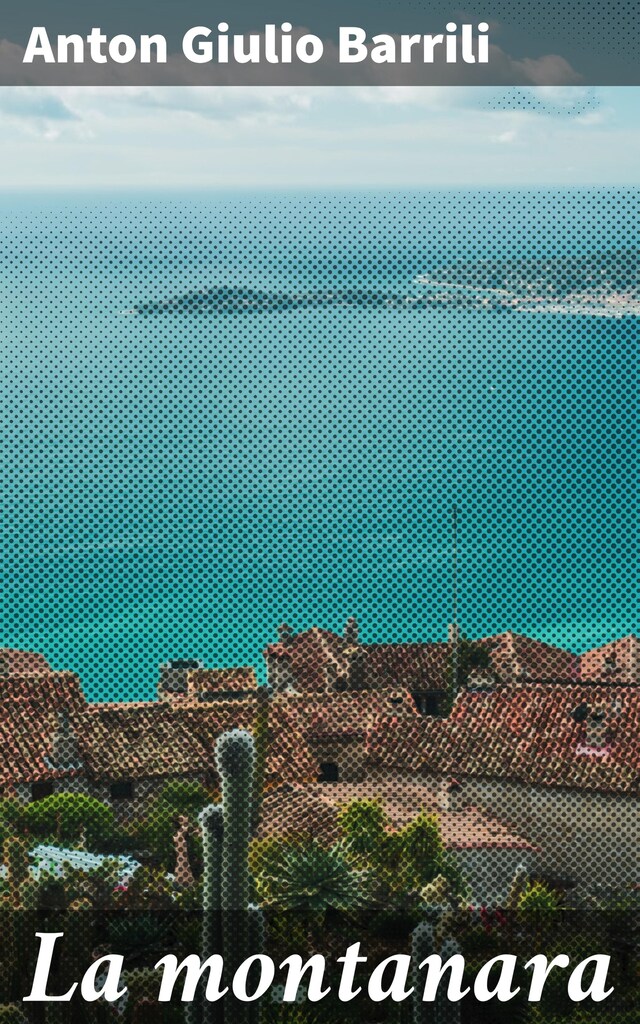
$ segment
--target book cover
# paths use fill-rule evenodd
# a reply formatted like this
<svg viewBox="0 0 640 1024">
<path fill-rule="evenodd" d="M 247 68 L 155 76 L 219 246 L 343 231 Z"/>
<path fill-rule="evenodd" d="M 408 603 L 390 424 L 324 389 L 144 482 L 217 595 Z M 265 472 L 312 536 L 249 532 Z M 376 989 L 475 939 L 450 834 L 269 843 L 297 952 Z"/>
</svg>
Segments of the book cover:
<svg viewBox="0 0 640 1024">
<path fill-rule="evenodd" d="M 385 1024 L 632 1024 L 638 1013 L 638 808 L 640 705 L 637 410 L 639 86 L 637 13 L 628 5 L 499 3 L 459 10 L 441 3 L 201 3 L 28 3 L 0 13 L 0 325 L 3 399 L 0 678 L 0 1020 L 6 1024 L 313 1024 L 358 1021 Z"/>
</svg>

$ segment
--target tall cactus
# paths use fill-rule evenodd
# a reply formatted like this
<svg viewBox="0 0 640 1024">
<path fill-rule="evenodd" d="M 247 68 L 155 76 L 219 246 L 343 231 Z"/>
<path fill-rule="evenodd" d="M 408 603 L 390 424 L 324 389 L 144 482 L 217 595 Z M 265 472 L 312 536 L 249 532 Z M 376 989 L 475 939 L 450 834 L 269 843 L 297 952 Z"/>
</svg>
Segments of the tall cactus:
<svg viewBox="0 0 640 1024">
<path fill-rule="evenodd" d="M 223 809 L 221 804 L 206 806 L 199 817 L 202 835 L 203 849 L 202 910 L 201 955 L 203 961 L 215 953 L 223 953 L 221 926 L 221 893 L 223 818 Z M 203 992 L 199 991 L 193 1001 L 186 1006 L 186 1024 L 210 1024 L 215 1018 L 213 1008 L 204 998 Z M 222 1019 L 220 1010 L 218 1019 Z"/>
<path fill-rule="evenodd" d="M 202 956 L 209 956 L 216 952 L 222 952 L 222 939 L 220 927 L 221 883 L 223 848 L 223 809 L 221 804 L 207 806 L 201 813 L 199 819 L 202 831 L 203 847 L 203 876 L 202 899 L 203 920 L 202 931 Z"/>
<path fill-rule="evenodd" d="M 203 914 L 201 954 L 203 960 L 215 953 L 221 953 L 224 959 L 224 982 L 230 989 L 233 976 L 240 964 L 262 948 L 264 924 L 262 911 L 252 903 L 254 887 L 249 868 L 249 850 L 255 819 L 256 779 L 256 746 L 253 736 L 245 730 L 234 729 L 221 735 L 216 743 L 216 764 L 221 783 L 222 803 L 204 808 L 199 818 L 203 837 Z M 202 994 L 186 1009 L 186 1024 L 258 1024 L 259 1008 L 257 1003 L 235 1003 L 226 995 L 226 1007 L 219 1003 L 208 1003 Z"/>
<path fill-rule="evenodd" d="M 246 958 L 258 951 L 253 944 L 257 937 L 256 927 L 258 916 L 250 911 L 254 892 L 254 885 L 249 866 L 249 851 L 254 825 L 254 803 L 256 791 L 256 758 L 255 741 L 251 733 L 235 728 L 219 738 L 216 748 L 216 762 L 222 785 L 223 809 L 223 829 L 221 907 L 222 937 L 225 961 L 230 976 Z M 234 1005 L 231 1019 L 234 1024 L 257 1024 L 259 1009 L 257 1004 L 242 1003 Z"/>
<path fill-rule="evenodd" d="M 224 952 L 227 960 L 232 966 L 241 963 L 247 950 L 247 910 L 253 894 L 248 858 L 251 838 L 255 764 L 255 744 L 252 735 L 245 730 L 233 729 L 219 737 L 216 747 L 216 763 L 222 786 L 223 830 L 221 882 L 221 902 Z"/>
</svg>

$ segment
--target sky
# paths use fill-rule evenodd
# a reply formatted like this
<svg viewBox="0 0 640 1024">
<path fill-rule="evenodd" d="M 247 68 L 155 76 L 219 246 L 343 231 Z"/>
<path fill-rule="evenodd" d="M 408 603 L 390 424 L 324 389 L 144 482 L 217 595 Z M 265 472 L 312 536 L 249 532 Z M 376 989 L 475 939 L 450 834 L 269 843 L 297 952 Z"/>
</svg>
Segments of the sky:
<svg viewBox="0 0 640 1024">
<path fill-rule="evenodd" d="M 385 87 L 56 87 L 0 87 L 0 125 L 4 154 L 0 170 L 0 190 L 147 190 L 321 188 L 363 188 L 635 186 L 640 159 L 640 87 L 594 89 L 576 86 L 539 88 Z"/>
</svg>

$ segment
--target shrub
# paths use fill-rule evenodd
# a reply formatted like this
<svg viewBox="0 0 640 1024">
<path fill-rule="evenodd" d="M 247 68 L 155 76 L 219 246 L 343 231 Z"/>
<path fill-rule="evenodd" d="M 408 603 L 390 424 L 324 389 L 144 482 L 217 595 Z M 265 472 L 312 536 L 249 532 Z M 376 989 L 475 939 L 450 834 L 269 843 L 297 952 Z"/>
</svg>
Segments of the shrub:
<svg viewBox="0 0 640 1024">
<path fill-rule="evenodd" d="M 44 837 L 53 837 L 60 841 L 67 842 L 77 841 L 81 836 L 85 836 L 88 844 L 94 847 L 113 836 L 115 829 L 115 819 L 113 810 L 107 805 L 92 797 L 79 793 L 62 793 L 49 796 L 33 803 L 24 808 L 24 821 L 27 828 L 32 834 Z"/>
<path fill-rule="evenodd" d="M 160 792 L 150 804 L 144 820 L 130 830 L 132 841 L 151 850 L 168 869 L 172 866 L 174 859 L 174 851 L 173 838 L 175 834 L 179 817 L 184 814 L 195 824 L 198 814 L 212 799 L 212 794 L 200 783 L 194 780 L 185 780 L 175 779 L 167 782 Z M 201 859 L 200 842 L 194 834 L 188 838 L 191 860 L 196 863 Z"/>
<path fill-rule="evenodd" d="M 20 836 L 10 836 L 3 842 L 3 859 L 6 871 L 8 885 L 12 888 L 17 888 L 29 878 L 29 867 L 28 844 L 25 838 Z"/>
<path fill-rule="evenodd" d="M 255 877 L 266 874 L 277 874 L 284 868 L 286 852 L 298 845 L 293 837 L 270 836 L 263 839 L 254 839 L 250 845 L 249 864 L 251 874 Z"/>
<path fill-rule="evenodd" d="M 177 814 L 196 814 L 206 806 L 211 800 L 211 795 L 201 783 L 195 780 L 173 779 L 166 782 L 152 806 L 158 806 L 173 810 Z"/>
<path fill-rule="evenodd" d="M 21 1007 L 16 1004 L 0 1004 L 0 1024 L 27 1024 L 27 1019 Z"/>
<path fill-rule="evenodd" d="M 559 907 L 559 899 L 557 893 L 541 882 L 534 882 L 529 884 L 520 897 L 518 903 L 518 909 L 524 916 L 536 919 L 545 918 L 555 913 Z"/>
<path fill-rule="evenodd" d="M 326 849 L 312 839 L 302 843 L 288 845 L 285 849 L 281 863 L 270 865 L 256 880 L 259 893 L 265 904 L 273 906 L 279 910 L 299 912 L 322 920 L 329 909 L 344 911 L 355 911 L 368 903 L 368 879 L 360 872 L 355 871 L 339 846 Z"/>
<path fill-rule="evenodd" d="M 379 860 L 385 838 L 385 834 L 390 822 L 380 801 L 376 799 L 355 799 L 342 807 L 338 816 L 338 822 L 347 843 L 349 851 L 354 854 L 356 858 L 366 860 L 373 864 Z"/>
<path fill-rule="evenodd" d="M 412 890 L 422 888 L 441 874 L 446 874 L 446 856 L 440 833 L 437 817 L 422 812 L 393 836 L 393 845 L 398 862 L 399 873 L 398 877 L 403 887 Z"/>
<path fill-rule="evenodd" d="M 23 824 L 25 807 L 14 797 L 2 797 L 0 800 L 0 826 L 10 831 L 20 831 Z"/>
</svg>

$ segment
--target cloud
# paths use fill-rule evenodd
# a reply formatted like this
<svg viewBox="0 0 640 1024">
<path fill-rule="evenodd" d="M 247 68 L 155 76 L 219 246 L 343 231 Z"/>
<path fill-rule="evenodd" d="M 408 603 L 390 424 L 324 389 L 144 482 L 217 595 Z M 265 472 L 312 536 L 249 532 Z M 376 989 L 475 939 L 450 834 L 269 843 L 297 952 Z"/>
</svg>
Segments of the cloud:
<svg viewBox="0 0 640 1024">
<path fill-rule="evenodd" d="M 75 112 L 56 91 L 43 88 L 26 86 L 0 88 L 0 123 L 4 124 L 5 130 L 10 127 L 18 134 L 42 139 L 46 142 L 56 142 L 66 130 L 81 136 L 90 135 L 80 115 Z"/>
<path fill-rule="evenodd" d="M 514 76 L 512 84 L 529 84 L 541 87 L 551 87 L 579 85 L 583 82 L 582 76 L 575 71 L 566 59 L 561 56 L 553 54 L 543 56 L 535 59 L 527 58 L 519 60 L 509 60 L 509 65 Z"/>
<path fill-rule="evenodd" d="M 0 179 L 5 187 L 158 188 L 384 187 L 495 186 L 633 183 L 640 152 L 638 90 L 611 90 L 601 93 L 575 86 L 568 89 L 440 87 L 195 87 L 126 85 L 0 88 L 0 119 L 6 145 Z"/>
<path fill-rule="evenodd" d="M 298 88 L 274 87 L 235 87 L 231 89 L 220 86 L 195 86 L 137 87 L 125 87 L 109 89 L 109 96 L 112 103 L 142 112 L 154 112 L 161 111 L 180 112 L 209 120 L 233 121 L 261 117 L 272 121 L 276 119 L 288 119 L 308 110 L 312 103 L 312 92 Z M 94 91 L 94 96 L 98 99 L 103 90 Z M 84 99 L 90 94 L 84 89 Z"/>
<path fill-rule="evenodd" d="M 21 120 L 26 119 L 35 119 L 49 122 L 56 121 L 61 122 L 77 120 L 77 116 L 55 91 L 34 87 L 22 86 L 20 87 L 5 87 L 0 90 L 0 115 L 2 115 Z"/>
<path fill-rule="evenodd" d="M 492 136 L 493 140 L 494 141 L 501 144 L 508 144 L 513 142 L 518 138 L 516 129 L 509 129 L 496 135 Z"/>
</svg>

